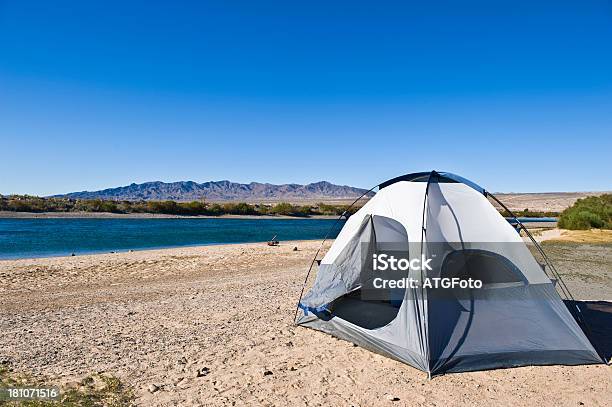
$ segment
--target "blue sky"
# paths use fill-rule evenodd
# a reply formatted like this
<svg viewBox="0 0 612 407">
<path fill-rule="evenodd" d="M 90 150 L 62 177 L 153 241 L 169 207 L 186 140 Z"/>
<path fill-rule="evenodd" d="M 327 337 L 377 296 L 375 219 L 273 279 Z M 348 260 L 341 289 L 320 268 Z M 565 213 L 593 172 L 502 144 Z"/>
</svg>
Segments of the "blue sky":
<svg viewBox="0 0 612 407">
<path fill-rule="evenodd" d="M 37 2 L 0 0 L 0 193 L 26 193 L 42 195 L 125 185 L 131 182 L 228 179 L 239 182 L 304 183 L 322 180 L 366 187 L 404 173 L 434 169 L 459 173 L 493 191 L 575 191 L 612 189 L 612 7 L 608 1 L 512 2 L 508 1 L 374 2 L 345 1 L 277 2 L 266 1 L 168 2 Z"/>
</svg>

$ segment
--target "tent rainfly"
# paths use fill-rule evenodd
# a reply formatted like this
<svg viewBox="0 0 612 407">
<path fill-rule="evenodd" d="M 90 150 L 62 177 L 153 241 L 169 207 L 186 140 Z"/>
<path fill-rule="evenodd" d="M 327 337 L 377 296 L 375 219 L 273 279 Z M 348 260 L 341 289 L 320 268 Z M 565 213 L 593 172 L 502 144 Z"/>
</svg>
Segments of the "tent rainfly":
<svg viewBox="0 0 612 407">
<path fill-rule="evenodd" d="M 489 197 L 508 209 L 492 195 L 471 181 L 450 173 L 432 171 L 401 176 L 378 185 L 378 192 L 348 219 L 326 255 L 319 261 L 316 254 L 311 266 L 318 262 L 317 276 L 310 290 L 299 298 L 295 321 L 299 325 L 322 331 L 370 350 L 408 364 L 432 376 L 447 373 L 531 365 L 572 365 L 605 363 L 584 333 L 588 331 L 578 309 L 567 308 L 557 290 L 571 296 L 555 270 L 528 231 L 524 229 L 548 263 L 546 268 L 538 263 L 516 231 L 491 203 Z M 435 256 L 437 261 L 431 270 L 408 271 L 420 284 L 387 290 L 384 298 L 369 298 L 365 292 L 365 280 L 372 281 L 371 254 L 385 249 L 385 245 L 407 251 L 416 257 Z M 440 295 L 441 289 L 425 287 L 424 278 L 451 276 L 479 279 L 483 284 L 480 289 L 473 288 Z"/>
</svg>

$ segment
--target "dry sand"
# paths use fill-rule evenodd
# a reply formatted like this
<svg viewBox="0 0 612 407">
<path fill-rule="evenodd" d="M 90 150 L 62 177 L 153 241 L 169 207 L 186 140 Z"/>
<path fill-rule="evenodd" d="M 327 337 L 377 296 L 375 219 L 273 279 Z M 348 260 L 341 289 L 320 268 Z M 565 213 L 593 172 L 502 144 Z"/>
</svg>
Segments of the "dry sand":
<svg viewBox="0 0 612 407">
<path fill-rule="evenodd" d="M 604 365 L 568 367 L 529 367 L 446 375 L 429 381 L 425 373 L 322 333 L 292 325 L 295 303 L 308 265 L 319 242 L 289 242 L 277 247 L 256 244 L 198 247 L 44 259 L 0 261 L 0 357 L 14 369 L 60 385 L 99 371 L 117 376 L 134 389 L 137 405 L 318 405 L 349 406 L 400 405 L 473 405 L 610 406 L 612 386 L 612 368 Z M 578 297 L 612 299 L 612 247 L 592 245 L 586 252 L 571 245 L 552 245 L 553 259 L 561 259 L 560 269 L 567 272 L 568 283 Z M 597 259 L 597 265 L 573 276 L 570 260 L 579 251 L 581 258 Z M 160 387 L 153 394 L 146 389 L 151 383 Z M 208 374 L 195 374 L 207 367 Z M 386 396 L 400 398 L 391 402 Z"/>
<path fill-rule="evenodd" d="M 585 230 L 571 230 L 553 229 L 548 232 L 549 234 L 542 240 L 546 240 L 550 242 L 566 242 L 590 244 L 590 243 L 603 244 L 612 244 L 612 230 L 597 229 Z"/>
<path fill-rule="evenodd" d="M 494 195 L 512 211 L 520 211 L 526 209 L 533 211 L 554 212 L 560 212 L 574 204 L 576 200 L 590 196 L 598 196 L 611 192 L 560 192 L 538 193 L 495 193 Z"/>
</svg>

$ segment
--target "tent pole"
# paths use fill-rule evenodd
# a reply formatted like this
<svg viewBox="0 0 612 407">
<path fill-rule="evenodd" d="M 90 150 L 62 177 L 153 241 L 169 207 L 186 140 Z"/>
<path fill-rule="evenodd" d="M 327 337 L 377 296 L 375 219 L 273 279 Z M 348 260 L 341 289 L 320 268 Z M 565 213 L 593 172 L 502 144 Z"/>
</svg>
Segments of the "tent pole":
<svg viewBox="0 0 612 407">
<path fill-rule="evenodd" d="M 499 199 L 489 192 L 485 190 L 485 196 L 489 196 L 493 199 L 505 210 L 509 213 L 511 217 L 515 220 L 522 230 L 524 230 L 526 234 L 542 256 L 550 268 L 553 274 L 557 279 L 564 293 L 572 302 L 582 323 L 590 336 L 592 336 L 592 331 L 577 303 L 565 283 L 562 279 L 560 274 L 549 259 L 542 248 L 532 235 L 523 224 L 523 223 L 518 220 L 517 216 L 504 205 Z M 590 343 L 595 347 L 592 342 Z"/>
<path fill-rule="evenodd" d="M 428 194 L 433 175 L 434 177 L 438 173 L 434 170 L 429 174 L 425 191 L 424 196 L 422 218 L 421 238 L 420 247 L 420 254 L 422 259 L 423 253 L 424 239 L 426 235 L 426 209 L 428 205 Z M 428 321 L 425 319 L 424 324 L 425 346 L 429 378 L 431 379 L 430 364 L 429 346 L 428 329 Z M 423 286 L 424 284 L 424 279 L 423 268 L 421 268 L 421 297 L 423 301 L 423 307 L 425 304 L 425 290 Z M 425 318 L 425 311 L 423 315 Z"/>
<path fill-rule="evenodd" d="M 499 199 L 489 192 L 487 190 L 486 194 L 494 200 L 506 211 L 507 211 L 529 238 L 543 258 L 549 267 L 554 277 L 558 279 L 561 289 L 568 299 L 574 300 L 574 298 L 554 266 L 542 248 L 522 222 L 519 221 L 516 215 L 503 204 Z"/>
<path fill-rule="evenodd" d="M 321 250 L 322 250 L 325 243 L 328 239 L 332 231 L 338 224 L 342 218 L 347 215 L 348 211 L 360 200 L 380 185 L 376 185 L 364 193 L 349 205 L 346 209 L 335 221 L 329 229 L 326 234 L 321 244 L 317 250 L 311 263 L 304 281 L 295 310 L 293 322 L 295 326 L 298 315 L 299 307 L 305 288 L 306 284 L 311 273 L 313 267 Z"/>
</svg>

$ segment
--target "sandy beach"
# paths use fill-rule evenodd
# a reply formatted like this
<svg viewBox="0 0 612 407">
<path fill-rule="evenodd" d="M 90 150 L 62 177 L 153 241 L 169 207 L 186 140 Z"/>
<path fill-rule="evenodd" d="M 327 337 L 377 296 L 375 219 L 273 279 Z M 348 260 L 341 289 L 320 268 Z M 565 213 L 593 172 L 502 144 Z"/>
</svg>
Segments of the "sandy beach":
<svg viewBox="0 0 612 407">
<path fill-rule="evenodd" d="M 135 404 L 162 406 L 185 405 L 254 405 L 271 406 L 298 405 L 370 406 L 375 405 L 473 405 L 609 406 L 612 383 L 612 368 L 606 365 L 530 367 L 446 375 L 429 381 L 425 373 L 322 333 L 292 325 L 295 303 L 310 260 L 320 241 L 283 242 L 279 247 L 255 244 L 196 247 L 68 257 L 0 261 L 0 361 L 14 371 L 67 388 L 78 387 L 83 378 L 98 374 L 117 377 L 133 392 Z M 612 300 L 612 246 L 560 242 L 545 245 L 576 298 Z M 577 272 L 573 266 L 575 259 L 584 260 L 586 266 Z"/>
</svg>

